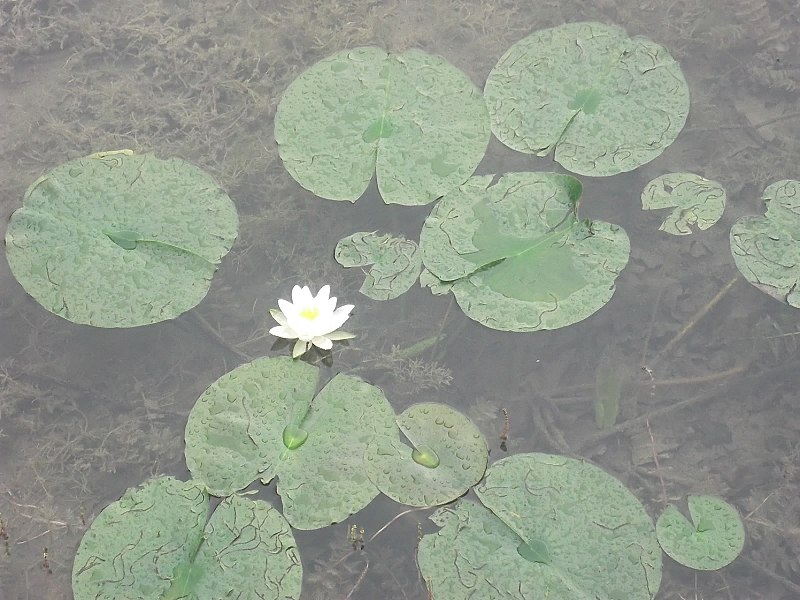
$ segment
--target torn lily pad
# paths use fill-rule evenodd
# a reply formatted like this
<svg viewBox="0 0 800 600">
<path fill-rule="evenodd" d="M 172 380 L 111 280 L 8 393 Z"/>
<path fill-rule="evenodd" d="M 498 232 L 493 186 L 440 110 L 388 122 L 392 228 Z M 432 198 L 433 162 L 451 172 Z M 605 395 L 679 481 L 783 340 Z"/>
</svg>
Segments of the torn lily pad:
<svg viewBox="0 0 800 600">
<path fill-rule="evenodd" d="M 589 176 L 606 176 L 635 169 L 659 156 L 675 139 L 685 124 L 689 109 L 689 91 L 680 67 L 665 48 L 641 36 L 630 37 L 620 28 L 596 22 L 578 22 L 538 31 L 514 44 L 501 58 L 487 78 L 484 93 L 491 117 L 492 130 L 501 142 L 518 151 L 544 156 L 554 151 L 556 161 L 569 171 Z"/>
<path fill-rule="evenodd" d="M 28 293 L 47 310 L 72 322 L 110 328 L 141 326 L 174 318 L 197 305 L 204 298 L 222 257 L 229 251 L 237 235 L 238 217 L 233 203 L 211 177 L 193 165 L 177 159 L 164 160 L 127 150 L 99 153 L 65 163 L 39 178 L 26 192 L 22 206 L 12 214 L 6 234 L 6 253 L 12 272 Z"/>
<path fill-rule="evenodd" d="M 235 597 L 245 599 L 280 599 L 301 597 L 302 567 L 291 528 L 278 511 L 261 500 L 252 500 L 236 495 L 225 498 L 208 518 L 210 508 L 208 496 L 196 482 L 181 482 L 167 476 L 147 481 L 140 488 L 128 490 L 122 498 L 106 507 L 98 516 L 84 535 L 73 562 L 72 585 L 75 600 L 110 598 L 121 600 Z"/>
<path fill-rule="evenodd" d="M 315 529 L 343 520 L 366 506 L 379 492 L 364 471 L 364 452 L 374 436 L 397 436 L 394 412 L 380 389 L 352 376 L 338 374 L 315 396 L 319 374 L 316 367 L 284 357 L 258 359 L 240 366 L 221 377 L 202 394 L 190 413 L 186 428 L 186 462 L 195 479 L 204 483 L 212 494 L 224 496 L 244 488 L 258 478 L 267 483 L 277 476 L 285 517 L 297 529 Z"/>
<path fill-rule="evenodd" d="M 436 600 L 455 600 L 463 598 L 558 598 L 562 600 L 610 599 L 651 600 L 659 589 L 661 578 L 661 554 L 652 522 L 641 504 L 620 481 L 587 462 L 560 456 L 532 453 L 511 456 L 496 462 L 488 469 L 485 481 L 475 488 L 482 505 L 462 499 L 455 507 L 440 508 L 431 518 L 441 528 L 437 533 L 425 535 L 419 545 L 417 562 Z"/>
<path fill-rule="evenodd" d="M 553 173 L 510 173 L 494 181 L 492 175 L 474 177 L 438 202 L 425 222 L 419 239 L 427 272 L 420 278 L 438 292 L 452 291 L 462 309 L 471 318 L 493 329 L 516 331 L 533 331 L 563 327 L 587 318 L 607 303 L 613 294 L 615 279 L 628 262 L 630 245 L 627 235 L 619 225 L 577 218 L 577 210 L 582 187 L 575 177 Z"/>
<path fill-rule="evenodd" d="M 691 522 L 674 506 L 667 507 L 658 518 L 656 525 L 656 531 L 660 545 L 667 554 L 678 563 L 691 568 L 701 570 L 717 570 L 731 563 L 742 551 L 745 540 L 745 530 L 741 519 L 735 508 L 720 498 L 712 496 L 689 496 L 687 500 Z"/>
<path fill-rule="evenodd" d="M 800 281 L 800 216 L 800 180 L 782 180 L 768 186 L 762 195 L 766 208 L 764 216 L 743 216 L 732 226 L 730 234 L 730 247 L 737 268 L 748 281 L 763 292 L 796 308 L 800 308 L 800 291 L 797 286 Z"/>
<path fill-rule="evenodd" d="M 688 235 L 697 230 L 706 230 L 720 220 L 726 205 L 726 193 L 723 187 L 718 183 L 695 174 L 682 172 L 678 173 L 669 173 L 656 178 L 646 185 L 641 196 L 643 210 L 651 210 L 675 208 L 658 229 L 674 235 Z"/>
<path fill-rule="evenodd" d="M 410 406 L 397 417 L 397 424 L 409 443 L 405 443 L 395 438 L 383 437 L 374 439 L 367 452 L 366 466 L 369 477 L 382 492 L 399 503 L 415 506 L 434 506 L 452 501 L 465 493 L 480 480 L 486 469 L 488 458 L 488 451 L 485 440 L 477 428 L 466 416 L 443 404 L 433 403 L 421 403 Z"/>
<path fill-rule="evenodd" d="M 334 255 L 336 260 L 345 267 L 359 267 L 372 266 L 366 273 L 366 278 L 360 289 L 361 293 L 375 300 L 388 300 L 398 297 L 410 288 L 419 276 L 422 266 L 422 256 L 416 243 L 400 236 L 380 235 L 375 232 L 358 232 L 341 240 L 337 244 Z"/>
<path fill-rule="evenodd" d="M 303 73 L 286 89 L 277 108 L 274 130 L 283 164 L 298 183 L 318 196 L 329 199 L 355 201 L 362 195 L 376 172 L 378 188 L 385 202 L 391 204 L 420 205 L 434 201 L 465 181 L 473 172 L 484 155 L 490 136 L 488 114 L 482 95 L 465 74 L 441 58 L 413 49 L 401 54 L 391 54 L 377 47 L 361 47 L 337 53 L 317 63 Z"/>
</svg>

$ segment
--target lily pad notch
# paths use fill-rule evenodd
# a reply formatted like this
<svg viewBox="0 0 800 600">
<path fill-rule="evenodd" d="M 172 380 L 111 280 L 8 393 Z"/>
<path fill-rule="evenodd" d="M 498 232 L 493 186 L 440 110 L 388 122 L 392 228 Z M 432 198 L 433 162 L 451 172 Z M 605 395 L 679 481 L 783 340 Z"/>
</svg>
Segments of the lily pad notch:
<svg viewBox="0 0 800 600">
<path fill-rule="evenodd" d="M 300 185 L 323 198 L 355 202 L 364 192 L 375 173 L 380 194 L 386 204 L 422 205 L 436 200 L 468 179 L 484 155 L 490 136 L 488 113 L 482 94 L 464 73 L 440 57 L 413 49 L 400 54 L 391 54 L 377 47 L 362 47 L 339 52 L 315 64 L 294 80 L 285 91 L 277 108 L 274 131 L 280 155 L 287 170 Z"/>
</svg>

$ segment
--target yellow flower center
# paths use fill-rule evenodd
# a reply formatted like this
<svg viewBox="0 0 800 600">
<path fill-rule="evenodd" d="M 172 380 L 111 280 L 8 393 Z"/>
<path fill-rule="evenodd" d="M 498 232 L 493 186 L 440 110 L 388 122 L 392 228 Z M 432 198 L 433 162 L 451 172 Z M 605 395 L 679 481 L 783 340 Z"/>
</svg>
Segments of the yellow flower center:
<svg viewBox="0 0 800 600">
<path fill-rule="evenodd" d="M 306 319 L 311 320 L 315 319 L 319 314 L 319 309 L 313 306 L 311 307 L 306 307 L 302 309 L 299 313 L 300 316 Z"/>
</svg>

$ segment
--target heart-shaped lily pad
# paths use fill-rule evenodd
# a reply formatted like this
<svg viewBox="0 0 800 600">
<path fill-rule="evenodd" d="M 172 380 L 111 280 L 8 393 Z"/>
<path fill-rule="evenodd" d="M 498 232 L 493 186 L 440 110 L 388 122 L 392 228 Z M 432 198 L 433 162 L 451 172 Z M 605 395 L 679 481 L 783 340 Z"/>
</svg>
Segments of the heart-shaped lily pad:
<svg viewBox="0 0 800 600">
<path fill-rule="evenodd" d="M 452 291 L 461 307 L 468 316 L 495 330 L 532 331 L 564 327 L 588 317 L 608 302 L 613 294 L 615 278 L 627 263 L 630 247 L 627 235 L 621 227 L 600 221 L 581 220 L 576 216 L 582 184 L 574 177 L 553 173 L 510 173 L 493 182 L 492 175 L 474 177 L 439 202 L 425 221 L 420 238 L 424 264 L 429 273 L 422 272 L 421 281 L 435 292 Z"/>
<path fill-rule="evenodd" d="M 433 403 L 421 403 L 410 406 L 397 417 L 397 423 L 411 446 L 393 438 L 383 437 L 374 439 L 366 454 L 367 472 L 370 478 L 383 493 L 400 503 L 415 506 L 433 506 L 449 502 L 462 495 L 480 480 L 486 469 L 488 454 L 486 443 L 480 431 L 466 416 L 443 404 Z"/>
<path fill-rule="evenodd" d="M 664 551 L 677 562 L 694 569 L 703 570 L 717 570 L 731 563 L 742 551 L 745 540 L 745 531 L 742 521 L 735 508 L 720 498 L 709 496 L 689 496 L 687 500 L 691 521 L 684 516 L 675 506 L 668 506 L 658 518 L 656 525 L 658 540 Z"/>
<path fill-rule="evenodd" d="M 726 201 L 726 193 L 723 187 L 718 183 L 695 174 L 682 172 L 665 174 L 650 181 L 645 187 L 641 196 L 643 210 L 652 210 L 670 208 L 675 208 L 658 229 L 674 235 L 689 235 L 695 230 L 705 230 L 717 222 L 724 212 Z"/>
<path fill-rule="evenodd" d="M 362 47 L 337 53 L 319 62 L 300 75 L 285 91 L 276 111 L 274 130 L 281 157 L 288 171 L 303 187 L 324 198 L 355 201 L 363 194 L 376 170 L 378 188 L 385 202 L 412 205 L 427 204 L 464 182 L 473 172 L 484 155 L 490 135 L 487 109 L 481 94 L 467 76 L 443 59 L 415 49 L 396 55 L 375 47 Z"/>
<path fill-rule="evenodd" d="M 730 246 L 736 265 L 744 277 L 757 288 L 784 303 L 800 309 L 800 202 L 800 180 L 783 180 L 772 184 L 766 188 L 762 196 L 766 206 L 765 216 L 743 216 L 732 226 L 730 234 Z"/>
<path fill-rule="evenodd" d="M 661 551 L 656 540 L 652 522 L 640 503 L 621 482 L 587 462 L 560 456 L 534 453 L 511 456 L 494 463 L 487 471 L 486 480 L 475 489 L 484 506 L 462 499 L 455 507 L 441 508 L 430 518 L 443 528 L 434 534 L 425 535 L 419 544 L 418 563 L 435 599 L 439 600 L 461 600 L 465 598 L 555 598 L 562 600 L 617 600 L 651 600 L 658 591 L 661 578 Z"/>
<path fill-rule="evenodd" d="M 555 160 L 570 171 L 590 176 L 606 176 L 631 170 L 656 158 L 674 141 L 686 121 L 689 109 L 689 91 L 679 65 L 665 48 L 643 37 L 630 37 L 620 28 L 600 23 L 578 22 L 538 31 L 516 43 L 504 54 L 488 76 L 485 87 L 485 96 L 491 118 L 492 130 L 503 143 L 516 150 L 544 156 L 555 150 Z"/>
<path fill-rule="evenodd" d="M 84 536 L 74 560 L 72 579 L 75 600 L 94 600 L 98 598 L 121 600 L 200 598 L 283 599 L 301 597 L 302 567 L 291 529 L 279 512 L 264 502 L 235 495 L 224 499 L 208 520 L 209 498 L 196 482 L 181 482 L 169 477 L 162 477 L 146 482 L 141 488 L 129 490 L 120 500 L 109 505 L 100 513 Z"/>
<path fill-rule="evenodd" d="M 12 272 L 28 293 L 46 309 L 70 321 L 102 327 L 135 327 L 174 318 L 197 305 L 205 296 L 222 257 L 227 254 L 237 234 L 238 218 L 234 205 L 211 177 L 196 167 L 178 159 L 165 160 L 124 150 L 96 154 L 63 164 L 35 181 L 24 195 L 23 206 L 13 213 L 6 234 L 6 253 Z"/>
<path fill-rule="evenodd" d="M 420 273 L 422 266 L 422 258 L 417 244 L 404 238 L 387 235 L 379 235 L 375 232 L 358 232 L 341 240 L 337 244 L 334 255 L 336 260 L 345 267 L 361 267 L 372 265 L 360 289 L 361 293 L 375 300 L 386 300 L 398 297 L 413 285 Z"/>
<path fill-rule="evenodd" d="M 286 518 L 295 528 L 314 529 L 344 520 L 367 505 L 379 492 L 365 474 L 364 453 L 373 436 L 397 436 L 394 413 L 381 390 L 355 377 L 338 374 L 314 397 L 319 371 L 311 365 L 285 357 L 256 359 L 222 376 L 203 393 L 190 413 L 186 428 L 186 462 L 194 477 L 206 484 L 211 493 L 224 496 L 245 487 L 259 477 L 265 484 L 276 476 Z"/>
</svg>

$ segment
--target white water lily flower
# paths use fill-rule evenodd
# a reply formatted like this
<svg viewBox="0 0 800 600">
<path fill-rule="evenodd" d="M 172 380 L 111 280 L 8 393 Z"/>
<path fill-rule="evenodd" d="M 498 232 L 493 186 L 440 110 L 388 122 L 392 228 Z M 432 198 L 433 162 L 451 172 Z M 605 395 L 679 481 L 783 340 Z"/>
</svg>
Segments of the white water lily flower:
<svg viewBox="0 0 800 600">
<path fill-rule="evenodd" d="M 333 341 L 352 339 L 355 335 L 337 329 L 348 319 L 354 305 L 344 305 L 336 308 L 337 297 L 330 297 L 330 286 L 325 284 L 314 297 L 308 286 L 302 287 L 295 285 L 292 291 L 292 303 L 280 298 L 279 303 L 280 310 L 271 309 L 270 314 L 280 324 L 270 329 L 270 334 L 287 339 L 297 339 L 292 354 L 293 358 L 300 356 L 310 349 L 312 345 L 324 350 L 331 350 Z"/>
</svg>

